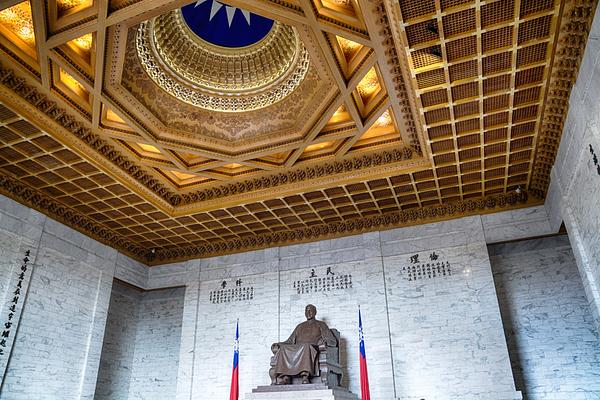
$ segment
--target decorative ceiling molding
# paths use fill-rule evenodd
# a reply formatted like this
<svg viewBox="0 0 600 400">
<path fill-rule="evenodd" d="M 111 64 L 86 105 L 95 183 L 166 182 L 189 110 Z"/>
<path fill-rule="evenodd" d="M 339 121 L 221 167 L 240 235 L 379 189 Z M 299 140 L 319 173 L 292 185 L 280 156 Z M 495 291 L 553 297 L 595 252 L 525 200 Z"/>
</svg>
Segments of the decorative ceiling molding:
<svg viewBox="0 0 600 400">
<path fill-rule="evenodd" d="M 202 257 L 203 258 L 271 247 L 287 245 L 359 234 L 374 231 L 405 227 L 414 225 L 440 221 L 457 217 L 483 214 L 544 204 L 542 200 L 530 199 L 524 191 L 520 194 L 512 193 L 479 199 L 419 208 L 393 213 L 329 224 L 317 225 L 313 227 L 252 236 L 247 238 L 213 242 L 207 245 L 188 247 L 180 247 L 169 250 L 159 250 L 154 254 L 149 254 L 146 261 L 151 265 L 156 265 Z"/>
<path fill-rule="evenodd" d="M 142 262 L 147 261 L 151 254 L 148 250 L 133 243 L 123 236 L 117 234 L 109 229 L 103 227 L 94 220 L 70 208 L 48 196 L 6 175 L 0 174 L 0 193 L 20 203 L 28 206 L 78 231 L 120 251 L 129 256 Z"/>
<path fill-rule="evenodd" d="M 207 111 L 174 98 L 153 82 L 140 64 L 135 45 L 135 32 L 149 21 L 185 5 L 186 1 L 154 0 L 93 2 L 60 10 L 55 0 L 31 3 L 31 15 L 20 22 L 33 24 L 34 42 L 7 25 L 0 27 L 0 192 L 144 262 L 155 264 L 310 241 L 521 207 L 543 203 L 567 112 L 570 90 L 576 80 L 597 0 L 458 0 L 350 0 L 338 5 L 323 0 L 226 0 L 227 5 L 242 8 L 291 27 L 309 59 L 305 78 L 286 97 L 259 110 L 235 113 Z"/>
<path fill-rule="evenodd" d="M 469 200 L 453 204 L 426 207 L 332 224 L 322 224 L 307 228 L 291 230 L 270 234 L 255 235 L 249 238 L 214 242 L 206 245 L 154 251 L 137 246 L 126 238 L 102 227 L 97 222 L 12 178 L 0 174 L 0 193 L 41 212 L 52 218 L 69 226 L 105 244 L 115 248 L 127 255 L 149 265 L 158 265 L 197 258 L 205 258 L 278 246 L 329 239 L 342 236 L 354 235 L 374 231 L 404 227 L 462 217 L 502 211 L 508 209 L 515 209 L 543 204 L 540 200 L 529 200 L 525 191 L 520 194 L 512 193 L 475 200 Z"/>
<path fill-rule="evenodd" d="M 310 61 L 309 54 L 300 41 L 297 33 L 292 27 L 277 23 L 266 38 L 257 44 L 236 53 L 229 49 L 219 50 L 217 46 L 202 43 L 201 39 L 193 37 L 193 33 L 185 29 L 180 12 L 174 11 L 168 14 L 160 16 L 149 22 L 144 22 L 139 25 L 136 37 L 136 48 L 139 59 L 146 72 L 158 86 L 176 98 L 189 104 L 209 110 L 225 112 L 241 112 L 262 109 L 284 99 L 298 87 L 308 72 Z M 190 65 L 189 60 L 195 60 L 194 65 Z"/>
<path fill-rule="evenodd" d="M 362 155 L 343 160 L 323 163 L 291 170 L 282 173 L 267 175 L 257 179 L 245 180 L 200 191 L 181 194 L 172 192 L 141 168 L 130 161 L 110 144 L 70 116 L 67 110 L 58 107 L 56 103 L 26 83 L 25 79 L 14 76 L 14 71 L 6 69 L 0 61 L 0 83 L 28 102 L 78 138 L 99 156 L 104 157 L 140 184 L 149 189 L 168 202 L 170 206 L 188 205 L 210 200 L 215 200 L 225 197 L 280 187 L 287 184 L 295 185 L 295 191 L 302 182 L 303 190 L 311 190 L 311 181 L 326 178 L 331 181 L 335 181 L 335 175 L 354 172 L 354 179 L 361 178 L 357 171 L 366 171 L 362 178 L 393 174 L 411 168 L 417 168 L 424 165 L 424 160 L 414 157 L 414 151 L 408 147 Z M 389 166 L 384 170 L 373 174 L 372 168 Z M 200 205 L 193 208 L 205 208 Z M 320 181 L 316 186 L 323 186 Z"/>
<path fill-rule="evenodd" d="M 538 148 L 535 158 L 530 191 L 537 196 L 541 198 L 545 197 L 550 183 L 550 173 L 555 161 L 562 135 L 565 121 L 568 112 L 571 89 L 575 83 L 583 57 L 591 25 L 597 5 L 597 1 L 582 1 L 580 2 L 569 2 L 564 6 L 562 27 L 558 33 L 558 44 L 553 57 L 553 72 L 550 79 L 540 133 L 537 143 Z"/>
<path fill-rule="evenodd" d="M 173 196 L 178 195 L 171 192 L 136 165 L 123 156 L 102 138 L 98 135 L 93 133 L 91 129 L 85 127 L 66 110 L 58 106 L 55 101 L 50 100 L 47 96 L 41 93 L 34 87 L 26 83 L 25 79 L 15 76 L 14 71 L 6 68 L 0 61 L 0 83 L 43 113 L 80 140 L 82 145 L 86 145 L 98 155 L 111 162 L 142 185 L 171 204 Z"/>
</svg>

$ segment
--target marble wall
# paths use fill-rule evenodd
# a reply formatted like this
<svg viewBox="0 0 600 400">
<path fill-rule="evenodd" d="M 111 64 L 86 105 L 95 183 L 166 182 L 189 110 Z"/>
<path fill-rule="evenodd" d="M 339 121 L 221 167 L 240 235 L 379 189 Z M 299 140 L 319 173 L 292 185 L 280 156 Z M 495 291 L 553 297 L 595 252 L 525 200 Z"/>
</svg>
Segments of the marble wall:
<svg viewBox="0 0 600 400">
<path fill-rule="evenodd" d="M 385 272 L 387 299 L 396 388 L 396 396 L 403 399 L 510 399 L 517 398 L 510 366 L 496 295 L 480 218 L 475 217 L 429 225 L 411 230 L 394 230 L 381 232 L 382 255 Z M 414 279 L 413 258 L 416 253 L 419 257 L 422 277 L 417 263 L 417 280 Z"/>
<path fill-rule="evenodd" d="M 598 200 L 600 196 L 600 176 L 598 166 L 594 164 L 593 157 L 590 151 L 590 145 L 599 159 L 600 157 L 600 14 L 597 10 L 591 31 L 577 81 L 572 90 L 570 101 L 570 107 L 556 161 L 552 171 L 552 178 L 548 196 L 545 203 L 554 230 L 564 222 L 569 234 L 577 263 L 584 285 L 588 300 L 598 328 L 600 328 L 600 208 Z"/>
<path fill-rule="evenodd" d="M 137 304 L 137 313 L 135 345 L 131 369 L 131 378 L 128 397 L 119 397 L 119 399 L 140 400 L 161 400 L 174 398 L 176 391 L 181 331 L 184 292 L 185 288 L 175 288 L 151 291 L 142 293 Z"/>
<path fill-rule="evenodd" d="M 523 392 L 527 399 L 536 400 L 550 399 L 561 400 L 600 398 L 600 344 L 598 332 L 595 328 L 572 250 L 567 236 L 559 236 L 488 247 L 497 290 L 517 388 Z"/>
<path fill-rule="evenodd" d="M 36 211 L 23 207 L 13 202 L 6 202 L 0 206 L 0 324 L 11 323 L 10 329 L 2 329 L 8 331 L 8 337 L 2 337 L 3 342 L 0 348 L 0 375 L 4 376 L 16 334 L 16 328 L 18 327 L 25 297 L 31 277 L 31 267 L 34 263 L 45 217 Z M 22 260 L 26 255 L 29 250 L 30 268 L 23 276 L 24 280 L 19 288 L 21 294 L 14 305 L 15 294 L 21 273 Z"/>
<path fill-rule="evenodd" d="M 6 303 L 22 251 L 32 249 L 32 273 L 16 339 L 0 391 L 1 399 L 97 399 L 220 398 L 228 395 L 231 372 L 232 346 L 236 320 L 240 321 L 241 346 L 240 367 L 241 394 L 270 381 L 267 374 L 270 342 L 284 340 L 303 317 L 304 304 L 313 303 L 319 308 L 319 317 L 342 332 L 341 353 L 346 382 L 352 391 L 359 394 L 357 319 L 358 305 L 362 310 L 373 398 L 413 400 L 425 398 L 462 399 L 518 399 L 505 340 L 486 244 L 547 233 L 553 229 L 544 206 L 388 231 L 148 268 L 109 248 L 5 198 L 0 198 L 0 251 L 4 255 L 0 264 L 0 291 Z M 583 337 L 581 325 L 576 331 L 555 329 L 536 338 L 526 324 L 520 324 L 510 342 L 512 354 L 532 361 L 518 364 L 527 371 L 516 375 L 521 389 L 526 390 L 546 379 L 547 387 L 537 390 L 541 399 L 551 391 L 566 392 L 573 399 L 589 394 L 577 387 L 595 388 L 577 370 L 594 368 L 593 334 Z M 577 276 L 568 273 L 541 278 L 539 290 L 550 293 L 568 293 L 573 298 L 559 307 L 566 321 L 589 318 L 584 311 L 569 314 L 578 294 Z M 503 285 L 501 299 L 524 301 L 532 293 L 531 286 Z M 562 348 L 547 347 L 549 334 L 565 345 L 573 342 L 583 349 L 568 362 Z M 179 286 L 184 288 L 139 293 L 113 287 L 114 276 L 146 290 Z"/>
<path fill-rule="evenodd" d="M 357 321 L 358 305 L 362 309 L 372 396 L 379 399 L 519 399 L 520 395 L 515 389 L 480 216 L 457 220 L 410 228 L 371 233 L 344 238 L 174 264 L 152 268 L 148 279 L 149 287 L 186 284 L 177 393 L 177 399 L 208 398 L 223 398 L 227 396 L 230 382 L 232 346 L 237 318 L 240 325 L 240 393 L 248 393 L 253 387 L 270 383 L 267 373 L 271 342 L 285 339 L 303 318 L 304 305 L 311 303 L 316 304 L 319 317 L 341 332 L 341 354 L 346 376 L 345 381 L 354 393 L 360 393 L 359 382 Z"/>
<path fill-rule="evenodd" d="M 146 400 L 174 398 L 177 386 L 177 372 L 179 361 L 179 344 L 181 336 L 181 324 L 185 289 L 180 288 L 146 291 L 126 286 L 116 280 L 113 285 L 102 350 L 102 355 L 94 399 L 99 400 L 127 399 L 132 400 Z"/>
<path fill-rule="evenodd" d="M 136 333 L 138 313 L 138 307 L 142 291 L 127 287 L 117 282 L 113 282 L 103 344 L 102 352 L 94 399 L 99 400 L 128 399 L 133 362 L 136 346 Z"/>
<path fill-rule="evenodd" d="M 94 394 L 113 276 L 118 268 L 124 271 L 134 262 L 116 251 L 5 197 L 0 196 L 0 291 L 3 300 L 1 314 L 2 318 L 7 318 L 16 288 L 17 279 L 25 252 L 30 251 L 28 274 L 20 290 L 19 297 L 8 340 L 4 343 L 0 341 L 0 364 L 2 375 L 0 398 L 8 400 L 34 399 L 38 400 L 71 399 L 91 399 Z"/>
<path fill-rule="evenodd" d="M 117 281 L 113 285 L 103 345 L 102 355 L 95 395 L 95 400 L 110 400 L 114 399 L 145 400 L 173 398 L 176 391 L 184 292 L 183 288 L 144 291 L 126 286 Z"/>
</svg>

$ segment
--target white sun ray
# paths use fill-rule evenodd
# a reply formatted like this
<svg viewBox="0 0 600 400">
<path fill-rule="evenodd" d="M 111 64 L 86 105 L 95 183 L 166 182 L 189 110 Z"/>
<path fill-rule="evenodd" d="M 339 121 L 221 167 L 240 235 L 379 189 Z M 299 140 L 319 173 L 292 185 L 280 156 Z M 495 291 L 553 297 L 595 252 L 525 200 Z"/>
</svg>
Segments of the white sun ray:
<svg viewBox="0 0 600 400">
<path fill-rule="evenodd" d="M 207 1 L 211 1 L 211 9 L 209 17 L 209 21 L 213 21 L 212 20 L 222 7 L 225 7 L 228 22 L 228 26 L 231 27 L 232 22 L 235 15 L 235 12 L 239 10 L 241 12 L 249 26 L 251 25 L 250 18 L 250 13 L 249 11 L 230 6 L 224 5 L 215 0 L 197 0 L 194 6 L 195 7 L 199 6 Z"/>
<path fill-rule="evenodd" d="M 228 23 L 228 24 L 230 28 L 236 11 L 236 8 L 230 7 L 226 7 L 226 11 Z M 214 5 L 214 2 L 213 3 Z"/>
<path fill-rule="evenodd" d="M 251 22 L 250 21 L 250 12 L 246 10 L 240 9 L 238 10 L 240 10 L 242 14 L 245 18 L 249 26 L 250 26 Z"/>
</svg>

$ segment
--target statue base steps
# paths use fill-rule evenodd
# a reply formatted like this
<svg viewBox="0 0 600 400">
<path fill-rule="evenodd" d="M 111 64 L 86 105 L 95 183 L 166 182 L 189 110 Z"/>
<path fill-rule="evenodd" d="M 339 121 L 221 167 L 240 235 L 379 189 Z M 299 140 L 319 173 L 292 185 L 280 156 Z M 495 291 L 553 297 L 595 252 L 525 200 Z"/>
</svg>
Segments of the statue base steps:
<svg viewBox="0 0 600 400">
<path fill-rule="evenodd" d="M 259 386 L 250 393 L 246 394 L 244 400 L 358 400 L 357 396 L 343 388 L 330 389 L 326 385 L 320 384 L 295 384 L 291 385 L 283 385 Z"/>
</svg>

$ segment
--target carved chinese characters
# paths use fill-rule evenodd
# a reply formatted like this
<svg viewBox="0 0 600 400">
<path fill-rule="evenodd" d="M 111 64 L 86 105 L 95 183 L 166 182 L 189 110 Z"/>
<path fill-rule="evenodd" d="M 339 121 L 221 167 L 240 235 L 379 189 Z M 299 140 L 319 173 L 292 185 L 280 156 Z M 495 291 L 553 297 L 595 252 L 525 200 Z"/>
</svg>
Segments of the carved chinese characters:
<svg viewBox="0 0 600 400">
<path fill-rule="evenodd" d="M 324 273 L 318 274 L 314 268 L 311 269 L 308 278 L 303 280 L 297 280 L 293 282 L 293 288 L 296 290 L 297 294 L 305 294 L 331 291 L 336 290 L 343 290 L 352 289 L 353 285 L 352 278 L 352 274 L 336 274 L 331 267 L 327 267 Z"/>
<path fill-rule="evenodd" d="M 443 259 L 435 251 L 427 253 L 419 253 L 409 256 L 407 265 L 402 267 L 402 275 L 409 281 L 417 281 L 427 279 L 448 277 L 452 275 L 453 271 L 450 262 Z"/>
<path fill-rule="evenodd" d="M 18 278 L 15 287 L 8 294 L 8 299 L 12 298 L 8 307 L 8 313 L 5 318 L 4 324 L 0 328 L 2 332 L 0 335 L 0 357 L 7 357 L 10 353 L 8 340 L 11 338 L 11 334 L 14 339 L 14 329 L 16 326 L 16 321 L 17 307 L 22 308 L 23 301 L 22 297 L 25 293 L 23 288 L 24 282 L 29 266 L 29 261 L 30 251 L 27 250 L 23 259 L 19 270 L 18 271 Z"/>
<path fill-rule="evenodd" d="M 220 289 L 211 291 L 209 295 L 209 302 L 213 304 L 220 304 L 241 301 L 254 300 L 254 287 L 250 286 L 244 286 L 241 278 L 229 280 L 223 280 L 219 285 Z"/>
</svg>

